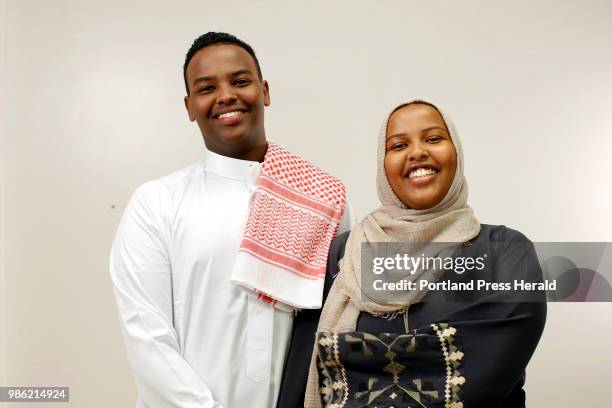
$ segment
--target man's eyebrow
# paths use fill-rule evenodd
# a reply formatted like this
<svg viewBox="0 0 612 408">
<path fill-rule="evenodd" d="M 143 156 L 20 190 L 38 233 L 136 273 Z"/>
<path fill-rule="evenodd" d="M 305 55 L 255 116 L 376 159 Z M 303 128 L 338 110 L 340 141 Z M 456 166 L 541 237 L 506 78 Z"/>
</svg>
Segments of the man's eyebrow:
<svg viewBox="0 0 612 408">
<path fill-rule="evenodd" d="M 236 76 L 244 74 L 252 74 L 252 73 L 249 69 L 243 68 L 245 69 L 240 69 L 231 73 L 231 76 Z"/>
<path fill-rule="evenodd" d="M 203 76 L 195 79 L 192 83 L 192 85 L 194 85 L 200 82 L 204 82 L 213 80 L 217 77 L 213 76 Z M 234 71 L 229 75 L 233 77 L 238 76 L 244 74 L 252 74 L 252 73 L 249 69 L 243 68 L 245 69 L 241 69 Z"/>
<path fill-rule="evenodd" d="M 212 76 L 203 76 L 195 79 L 192 83 L 192 85 L 194 85 L 200 82 L 204 82 L 212 80 L 216 77 Z"/>
</svg>

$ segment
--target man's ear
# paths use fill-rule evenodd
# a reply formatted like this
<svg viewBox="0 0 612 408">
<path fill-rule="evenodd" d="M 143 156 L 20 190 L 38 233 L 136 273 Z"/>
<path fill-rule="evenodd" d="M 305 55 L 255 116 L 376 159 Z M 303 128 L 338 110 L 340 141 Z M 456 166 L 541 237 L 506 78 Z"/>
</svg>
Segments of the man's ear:
<svg viewBox="0 0 612 408">
<path fill-rule="evenodd" d="M 264 104 L 266 106 L 270 106 L 270 94 L 268 82 L 265 79 L 263 82 Z"/>
<path fill-rule="evenodd" d="M 190 97 L 189 96 L 185 96 L 184 99 L 185 108 L 186 108 L 188 115 L 189 119 L 191 122 L 195 121 L 195 117 L 191 109 Z"/>
</svg>

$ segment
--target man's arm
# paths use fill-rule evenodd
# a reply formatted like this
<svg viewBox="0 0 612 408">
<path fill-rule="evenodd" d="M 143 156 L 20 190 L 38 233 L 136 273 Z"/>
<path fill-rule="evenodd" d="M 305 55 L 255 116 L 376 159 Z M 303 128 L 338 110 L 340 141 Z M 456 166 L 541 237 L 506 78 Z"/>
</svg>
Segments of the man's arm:
<svg viewBox="0 0 612 408">
<path fill-rule="evenodd" d="M 110 260 L 110 269 L 129 360 L 134 371 L 141 398 L 146 405 L 152 408 L 178 407 L 185 408 L 220 408 L 220 404 L 214 401 L 212 393 L 196 373 L 182 357 L 173 323 L 172 284 L 170 263 L 166 243 L 167 231 L 163 230 L 165 224 L 161 216 L 163 205 L 158 186 L 146 184 L 134 193 L 125 211 L 113 244 Z"/>
</svg>

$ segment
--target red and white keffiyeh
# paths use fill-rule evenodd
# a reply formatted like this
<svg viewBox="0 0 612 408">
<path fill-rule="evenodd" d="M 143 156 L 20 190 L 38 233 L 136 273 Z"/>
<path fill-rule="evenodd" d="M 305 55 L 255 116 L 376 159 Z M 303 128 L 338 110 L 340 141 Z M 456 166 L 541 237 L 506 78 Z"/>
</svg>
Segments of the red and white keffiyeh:
<svg viewBox="0 0 612 408">
<path fill-rule="evenodd" d="M 346 205 L 346 188 L 342 181 L 277 145 L 269 142 L 259 178 L 249 205 L 249 212 L 242 240 L 232 275 L 231 281 L 255 293 L 259 299 L 280 309 L 291 311 L 297 309 L 315 309 L 321 307 L 323 289 L 329 246 L 336 233 Z"/>
</svg>

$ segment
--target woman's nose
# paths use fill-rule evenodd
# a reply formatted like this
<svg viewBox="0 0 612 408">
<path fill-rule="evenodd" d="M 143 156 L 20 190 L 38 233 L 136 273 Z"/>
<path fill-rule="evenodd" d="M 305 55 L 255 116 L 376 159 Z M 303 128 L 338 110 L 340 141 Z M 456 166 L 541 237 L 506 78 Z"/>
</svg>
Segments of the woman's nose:
<svg viewBox="0 0 612 408">
<path fill-rule="evenodd" d="M 409 156 L 409 160 L 414 161 L 421 161 L 427 158 L 428 156 L 427 148 L 420 143 L 415 143 L 417 144 L 413 144 L 412 149 L 408 152 Z"/>
</svg>

